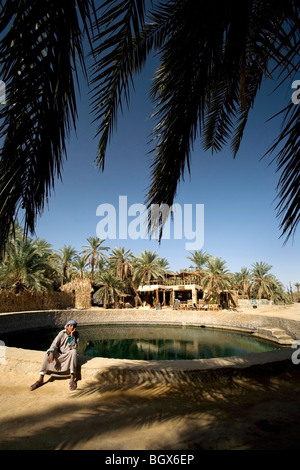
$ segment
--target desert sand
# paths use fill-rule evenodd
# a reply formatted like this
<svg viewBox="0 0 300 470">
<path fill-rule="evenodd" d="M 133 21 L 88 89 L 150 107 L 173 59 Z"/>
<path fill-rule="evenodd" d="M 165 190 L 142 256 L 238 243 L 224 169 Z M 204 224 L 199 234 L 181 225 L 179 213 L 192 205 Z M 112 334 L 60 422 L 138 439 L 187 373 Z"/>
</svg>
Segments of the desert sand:
<svg viewBox="0 0 300 470">
<path fill-rule="evenodd" d="M 288 450 L 300 448 L 300 365 L 276 372 L 267 372 L 251 377 L 239 377 L 207 383 L 155 383 L 123 385 L 118 384 L 117 371 L 114 382 L 104 379 L 97 381 L 80 380 L 76 391 L 69 391 L 69 380 L 48 378 L 42 387 L 32 392 L 28 388 L 37 379 L 37 375 L 18 376 L 11 372 L 6 374 L 0 373 L 0 450 L 221 450 Z M 277 313 L 300 320 L 300 308 L 294 307 Z"/>
</svg>

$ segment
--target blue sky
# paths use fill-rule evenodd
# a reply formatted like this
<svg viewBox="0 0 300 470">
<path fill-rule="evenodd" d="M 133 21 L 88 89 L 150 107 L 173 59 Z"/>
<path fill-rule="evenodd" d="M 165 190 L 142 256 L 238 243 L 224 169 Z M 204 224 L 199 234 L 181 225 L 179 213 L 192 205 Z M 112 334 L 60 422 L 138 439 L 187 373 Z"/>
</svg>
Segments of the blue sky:
<svg viewBox="0 0 300 470">
<path fill-rule="evenodd" d="M 299 231 L 285 246 L 279 232 L 279 221 L 276 217 L 276 187 L 279 176 L 270 157 L 260 160 L 278 134 L 280 126 L 280 118 L 267 123 L 268 118 L 285 106 L 291 98 L 292 88 L 284 88 L 279 92 L 271 94 L 275 83 L 263 87 L 250 117 L 239 153 L 235 160 L 228 148 L 215 155 L 203 151 L 199 142 L 195 143 L 192 158 L 191 172 L 180 185 L 175 202 L 181 205 L 192 204 L 193 211 L 197 204 L 204 204 L 204 242 L 202 249 L 211 255 L 220 257 L 227 262 L 227 268 L 232 272 L 239 271 L 244 266 L 248 268 L 257 261 L 263 261 L 273 266 L 271 272 L 279 278 L 285 287 L 300 281 L 299 262 Z M 87 90 L 83 88 L 79 108 L 77 135 L 73 133 L 68 143 L 68 159 L 64 166 L 62 182 L 58 180 L 49 203 L 37 224 L 36 235 L 46 239 L 55 250 L 70 244 L 80 252 L 88 237 L 97 235 L 96 228 L 101 218 L 96 215 L 97 206 L 107 203 L 114 206 L 118 214 L 119 196 L 126 196 L 128 205 L 144 202 L 150 180 L 149 134 L 152 128 L 150 118 L 152 106 L 148 99 L 154 67 L 150 63 L 136 81 L 136 88 L 131 97 L 130 109 L 120 117 L 108 149 L 104 174 L 100 172 L 94 162 L 97 150 L 96 127 L 88 103 Z M 107 239 L 105 245 L 111 248 L 123 246 L 138 255 L 143 250 L 153 250 L 169 261 L 170 270 L 176 271 L 190 267 L 190 261 L 186 258 L 191 254 L 186 249 L 187 239 L 175 240 L 171 229 L 171 237 L 160 244 L 155 240 Z M 128 217 L 128 223 L 135 217 Z"/>
</svg>

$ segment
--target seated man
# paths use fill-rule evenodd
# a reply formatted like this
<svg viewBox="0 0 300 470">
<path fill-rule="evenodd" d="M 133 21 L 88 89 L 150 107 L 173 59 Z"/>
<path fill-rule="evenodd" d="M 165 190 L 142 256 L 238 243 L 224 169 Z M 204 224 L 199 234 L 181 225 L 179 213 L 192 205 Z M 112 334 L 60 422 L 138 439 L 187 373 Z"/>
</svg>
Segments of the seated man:
<svg viewBox="0 0 300 470">
<path fill-rule="evenodd" d="M 57 372 L 65 372 L 70 371 L 71 378 L 70 379 L 70 390 L 74 390 L 78 387 L 75 378 L 77 366 L 77 349 L 79 341 L 79 335 L 76 329 L 77 323 L 75 320 L 71 320 L 66 323 L 64 330 L 60 331 L 53 341 L 49 349 L 48 349 L 41 367 L 39 380 L 32 385 L 29 389 L 32 391 L 43 385 L 44 380 L 44 376 L 48 371 Z"/>
</svg>

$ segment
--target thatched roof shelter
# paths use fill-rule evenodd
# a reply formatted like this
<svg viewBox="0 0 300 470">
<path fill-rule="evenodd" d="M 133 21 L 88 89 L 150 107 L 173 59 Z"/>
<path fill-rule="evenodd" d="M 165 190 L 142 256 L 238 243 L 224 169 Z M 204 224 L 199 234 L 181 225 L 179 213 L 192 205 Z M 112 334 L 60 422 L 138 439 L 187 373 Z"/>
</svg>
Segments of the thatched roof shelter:
<svg viewBox="0 0 300 470">
<path fill-rule="evenodd" d="M 75 308 L 91 308 L 91 300 L 92 296 L 91 295 L 93 291 L 92 285 L 90 279 L 82 279 L 78 278 L 73 280 L 70 282 L 60 287 L 60 290 L 63 292 L 73 293 L 74 297 L 74 304 Z"/>
</svg>

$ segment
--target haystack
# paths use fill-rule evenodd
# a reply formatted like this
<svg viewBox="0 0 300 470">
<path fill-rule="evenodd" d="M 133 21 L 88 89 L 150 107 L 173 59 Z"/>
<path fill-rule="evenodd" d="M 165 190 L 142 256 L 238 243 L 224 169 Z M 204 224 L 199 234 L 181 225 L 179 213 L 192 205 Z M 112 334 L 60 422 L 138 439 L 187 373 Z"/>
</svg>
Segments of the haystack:
<svg viewBox="0 0 300 470">
<path fill-rule="evenodd" d="M 89 279 L 82 279 L 78 278 L 60 287 L 60 291 L 74 294 L 74 307 L 77 308 L 82 308 L 82 309 L 91 307 L 91 296 L 93 289 L 91 283 Z"/>
</svg>

